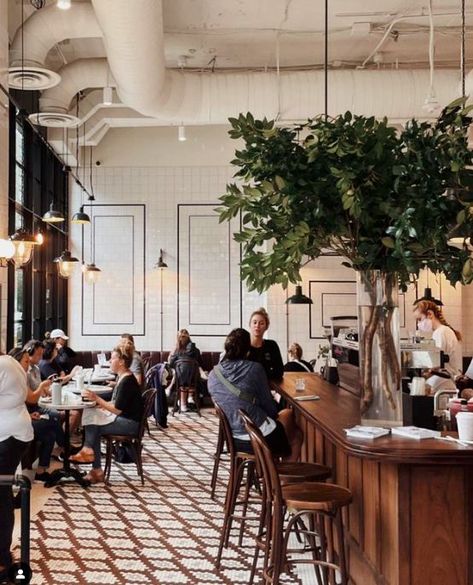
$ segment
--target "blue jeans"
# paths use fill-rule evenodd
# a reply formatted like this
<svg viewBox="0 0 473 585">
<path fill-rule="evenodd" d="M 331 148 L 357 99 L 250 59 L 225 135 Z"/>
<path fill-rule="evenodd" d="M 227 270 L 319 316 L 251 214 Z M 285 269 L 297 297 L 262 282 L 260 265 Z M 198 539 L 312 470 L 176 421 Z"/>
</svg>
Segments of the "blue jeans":
<svg viewBox="0 0 473 585">
<path fill-rule="evenodd" d="M 101 436 L 105 434 L 136 435 L 139 429 L 139 422 L 121 416 L 117 416 L 117 418 L 112 422 L 106 425 L 85 425 L 85 437 L 84 444 L 85 446 L 94 450 L 94 456 L 93 469 L 101 469 L 101 453 L 100 444 Z"/>
</svg>

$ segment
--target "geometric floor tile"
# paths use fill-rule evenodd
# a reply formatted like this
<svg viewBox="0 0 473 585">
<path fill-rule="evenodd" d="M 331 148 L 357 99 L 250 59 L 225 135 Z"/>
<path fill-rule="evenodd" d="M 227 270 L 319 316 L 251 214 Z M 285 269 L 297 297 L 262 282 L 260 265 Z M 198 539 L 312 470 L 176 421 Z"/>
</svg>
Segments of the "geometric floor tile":
<svg viewBox="0 0 473 585">
<path fill-rule="evenodd" d="M 120 465 L 113 463 L 110 486 L 98 485 L 85 489 L 72 484 L 52 488 L 51 495 L 31 525 L 31 565 L 33 572 L 32 585 L 112 584 L 203 585 L 247 585 L 253 551 L 252 526 L 247 529 L 242 548 L 236 547 L 236 537 L 232 538 L 229 548 L 224 550 L 221 570 L 217 571 L 214 566 L 223 514 L 223 501 L 227 478 L 225 469 L 221 469 L 215 502 L 209 498 L 209 486 L 218 427 L 217 419 L 212 410 L 202 410 L 202 416 L 185 414 L 170 418 L 167 431 L 156 430 L 151 423 L 151 436 L 144 436 L 143 459 L 146 485 L 142 487 L 134 464 Z M 297 568 L 294 576 L 284 576 L 283 583 L 304 585 L 315 583 L 314 571 Z"/>
</svg>

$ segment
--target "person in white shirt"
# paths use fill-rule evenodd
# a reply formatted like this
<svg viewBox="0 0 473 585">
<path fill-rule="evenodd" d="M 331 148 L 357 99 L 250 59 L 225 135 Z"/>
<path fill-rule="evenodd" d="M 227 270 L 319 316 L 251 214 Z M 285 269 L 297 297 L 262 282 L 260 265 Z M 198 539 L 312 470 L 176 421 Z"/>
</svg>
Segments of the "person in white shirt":
<svg viewBox="0 0 473 585">
<path fill-rule="evenodd" d="M 12 356 L 0 356 L 0 475 L 13 475 L 19 463 L 29 444 L 33 439 L 33 430 L 29 414 L 25 404 L 27 396 L 27 384 L 26 373 L 17 361 Z M 0 486 L 0 578 L 5 576 L 12 561 L 10 551 L 14 521 L 14 512 L 13 495 L 11 486 Z"/>
<path fill-rule="evenodd" d="M 433 369 L 428 372 L 427 384 L 434 393 L 439 389 L 450 389 L 455 390 L 454 378 L 462 373 L 462 357 L 461 336 L 460 332 L 455 330 L 446 320 L 439 305 L 431 301 L 420 301 L 416 306 L 414 313 L 418 320 L 419 318 L 418 329 L 425 332 L 432 331 L 432 337 L 436 345 L 448 358 L 444 366 L 444 371 L 450 375 L 450 378 L 445 378 L 436 374 L 436 369 Z"/>
</svg>

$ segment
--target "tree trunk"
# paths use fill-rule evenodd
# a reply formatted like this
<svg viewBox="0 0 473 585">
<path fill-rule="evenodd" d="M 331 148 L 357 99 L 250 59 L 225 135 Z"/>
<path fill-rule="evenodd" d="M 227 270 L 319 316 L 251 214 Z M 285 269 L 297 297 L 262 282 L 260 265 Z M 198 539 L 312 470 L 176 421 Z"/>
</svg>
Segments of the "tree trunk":
<svg viewBox="0 0 473 585">
<path fill-rule="evenodd" d="M 362 423 L 395 426 L 402 424 L 402 402 L 401 387 L 399 315 L 398 302 L 398 288 L 396 275 L 383 273 L 379 271 L 358 272 L 357 289 L 360 350 L 360 369 L 362 393 L 361 402 Z"/>
</svg>

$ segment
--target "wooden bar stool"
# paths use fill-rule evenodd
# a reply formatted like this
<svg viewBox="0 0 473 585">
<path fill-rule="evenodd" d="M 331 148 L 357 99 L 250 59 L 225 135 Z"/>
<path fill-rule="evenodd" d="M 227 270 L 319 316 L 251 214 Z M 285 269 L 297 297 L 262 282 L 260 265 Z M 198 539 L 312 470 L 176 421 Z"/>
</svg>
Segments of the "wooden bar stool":
<svg viewBox="0 0 473 585">
<path fill-rule="evenodd" d="M 306 481 L 282 485 L 278 473 L 272 454 L 259 430 L 245 414 L 241 413 L 255 453 L 257 470 L 263 482 L 263 501 L 265 528 L 258 537 L 255 555 L 256 560 L 260 549 L 264 551 L 263 581 L 267 585 L 279 585 L 281 573 L 286 572 L 289 566 L 298 563 L 308 563 L 314 566 L 319 585 L 336 585 L 336 576 L 335 571 L 339 571 L 341 579 L 340 585 L 347 585 L 348 581 L 345 553 L 345 546 L 341 513 L 341 508 L 350 504 L 352 500 L 352 494 L 348 489 L 334 484 Z M 305 529 L 299 530 L 309 538 L 310 548 L 304 548 L 304 552 L 312 552 L 312 559 L 300 559 L 288 558 L 288 543 L 290 534 L 306 514 L 310 520 L 310 530 Z M 284 516 L 287 510 L 290 514 L 290 519 L 284 529 Z M 337 535 L 337 560 L 335 556 L 334 527 Z M 317 535 L 320 539 L 320 551 L 316 544 Z M 252 577 L 256 566 L 254 562 Z"/>
<path fill-rule="evenodd" d="M 222 424 L 219 419 L 219 424 L 217 440 L 216 449 L 214 455 L 214 462 L 211 479 L 210 485 L 211 491 L 210 495 L 211 499 L 215 499 L 215 493 L 218 474 L 219 469 L 222 458 L 222 456 L 228 454 L 228 452 L 225 447 L 225 442 L 223 432 Z"/>
<path fill-rule="evenodd" d="M 230 426 L 227 417 L 219 405 L 215 402 L 215 407 L 223 437 L 223 445 L 226 445 L 230 458 L 230 476 L 227 488 L 225 503 L 225 514 L 216 562 L 216 567 L 219 568 L 224 547 L 228 547 L 230 532 L 234 520 L 240 520 L 240 527 L 238 543 L 241 547 L 246 520 L 259 520 L 258 534 L 262 529 L 265 510 L 263 505 L 260 515 L 251 517 L 247 515 L 248 505 L 253 502 L 262 505 L 261 496 L 261 489 L 257 480 L 258 474 L 255 474 L 255 455 L 244 452 L 236 451 Z M 331 468 L 313 463 L 293 463 L 285 462 L 276 464 L 281 470 L 281 481 L 285 484 L 303 481 L 323 481 L 331 475 Z M 257 497 L 250 500 L 250 492 L 253 484 L 256 488 Z M 238 500 L 246 471 L 246 477 L 243 497 Z M 236 515 L 235 510 L 237 506 L 241 506 L 241 514 Z"/>
</svg>

